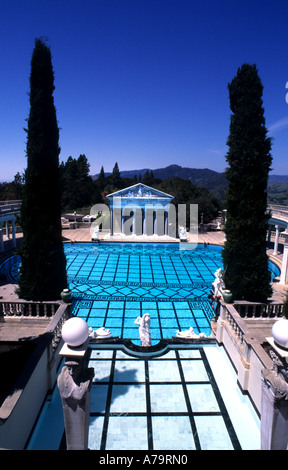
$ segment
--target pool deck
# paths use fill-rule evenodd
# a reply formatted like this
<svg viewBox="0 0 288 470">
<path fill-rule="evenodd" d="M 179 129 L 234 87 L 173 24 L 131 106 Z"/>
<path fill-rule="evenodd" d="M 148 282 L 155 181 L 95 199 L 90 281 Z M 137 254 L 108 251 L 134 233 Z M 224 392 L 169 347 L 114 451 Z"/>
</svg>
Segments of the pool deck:
<svg viewBox="0 0 288 470">
<path fill-rule="evenodd" d="M 91 242 L 91 236 L 89 227 L 85 228 L 71 229 L 63 229 L 62 234 L 64 242 L 70 241 L 79 242 Z M 109 239 L 106 234 L 100 234 L 99 239 L 108 241 L 137 242 L 170 242 L 169 238 L 165 237 L 157 236 L 139 236 L 133 235 L 122 238 L 112 237 Z M 204 242 L 212 244 L 223 245 L 224 243 L 224 233 L 221 231 L 210 231 L 212 232 L 198 233 L 198 243 L 204 243 Z M 197 240 L 193 238 L 188 232 L 188 242 L 193 242 Z M 171 239 L 175 242 L 179 242 L 179 239 Z"/>
</svg>

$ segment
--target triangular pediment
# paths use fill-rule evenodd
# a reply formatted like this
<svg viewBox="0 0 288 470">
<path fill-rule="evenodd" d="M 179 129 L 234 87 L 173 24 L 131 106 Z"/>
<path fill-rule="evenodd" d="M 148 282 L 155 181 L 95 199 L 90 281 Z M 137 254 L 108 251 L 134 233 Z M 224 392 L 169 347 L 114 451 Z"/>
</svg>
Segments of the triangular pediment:
<svg viewBox="0 0 288 470">
<path fill-rule="evenodd" d="M 142 183 L 139 183 L 107 195 L 107 198 L 111 198 L 116 197 L 136 199 L 142 198 L 157 199 L 173 199 L 174 197 L 168 194 L 146 185 Z"/>
</svg>

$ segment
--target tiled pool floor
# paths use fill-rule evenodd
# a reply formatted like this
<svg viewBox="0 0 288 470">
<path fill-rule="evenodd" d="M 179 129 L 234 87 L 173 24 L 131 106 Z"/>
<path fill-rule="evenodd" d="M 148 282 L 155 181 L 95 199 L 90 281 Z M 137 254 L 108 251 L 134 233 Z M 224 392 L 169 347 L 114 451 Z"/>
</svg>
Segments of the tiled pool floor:
<svg viewBox="0 0 288 470">
<path fill-rule="evenodd" d="M 152 341 L 152 345 L 158 343 L 161 338 L 170 338 L 176 335 L 178 330 L 188 330 L 192 326 L 196 333 L 202 332 L 208 337 L 211 333 L 211 319 L 214 315 L 209 302 L 207 301 L 165 301 L 157 299 L 145 301 L 114 300 L 82 300 L 74 302 L 73 309 L 73 314 L 82 318 L 95 330 L 102 326 L 109 329 L 114 337 L 127 338 L 131 339 L 133 343 L 140 344 L 139 335 L 139 328 L 135 323 L 136 318 L 146 313 L 150 313 L 150 330 Z"/>
<path fill-rule="evenodd" d="M 135 344 L 140 344 L 138 330 L 134 322 L 137 317 L 149 312 L 151 320 L 151 331 L 152 344 L 156 344 L 160 339 L 175 336 L 178 330 L 183 331 L 193 327 L 196 334 L 203 333 L 208 337 L 211 333 L 210 321 L 214 314 L 208 299 L 215 272 L 222 264 L 220 247 L 200 248 L 196 250 L 181 250 L 179 244 L 130 244 L 108 243 L 96 245 L 87 244 L 65 244 L 68 278 L 73 297 L 73 314 L 83 318 L 93 330 L 102 327 L 108 328 L 114 336 L 131 339 Z"/>
<path fill-rule="evenodd" d="M 207 345 L 182 349 L 171 349 L 164 355 L 151 358 L 137 358 L 122 349 L 98 349 L 95 345 L 91 351 L 89 367 L 94 367 L 95 373 L 91 393 L 89 440 L 89 449 L 94 450 L 204 450 L 260 449 L 259 420 L 247 397 L 240 392 L 234 371 L 222 348 L 215 345 Z M 29 445 L 28 449 L 59 449 L 65 440 L 63 436 L 64 428 L 60 398 L 56 388 L 51 400 L 45 404 L 41 418 Z"/>
</svg>

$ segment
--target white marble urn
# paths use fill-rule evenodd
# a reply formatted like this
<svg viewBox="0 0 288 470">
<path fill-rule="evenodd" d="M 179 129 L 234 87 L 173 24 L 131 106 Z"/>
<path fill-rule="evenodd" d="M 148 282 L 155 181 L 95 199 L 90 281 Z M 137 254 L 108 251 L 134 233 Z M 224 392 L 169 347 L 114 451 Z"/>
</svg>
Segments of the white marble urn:
<svg viewBox="0 0 288 470">
<path fill-rule="evenodd" d="M 281 347 L 283 348 L 287 348 L 288 350 L 288 319 L 283 318 L 275 322 L 272 328 L 272 335 L 276 344 Z"/>
<path fill-rule="evenodd" d="M 74 317 L 67 320 L 64 324 L 62 328 L 62 338 L 64 342 L 68 344 L 68 346 L 75 347 L 81 346 L 87 339 L 89 335 L 89 328 L 87 323 L 82 319 L 78 317 Z"/>
</svg>

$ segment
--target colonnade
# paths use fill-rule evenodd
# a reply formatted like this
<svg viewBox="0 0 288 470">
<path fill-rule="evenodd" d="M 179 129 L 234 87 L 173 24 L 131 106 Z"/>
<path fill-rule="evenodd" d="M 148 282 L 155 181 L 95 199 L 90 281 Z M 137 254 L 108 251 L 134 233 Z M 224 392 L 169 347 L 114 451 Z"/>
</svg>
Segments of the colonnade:
<svg viewBox="0 0 288 470">
<path fill-rule="evenodd" d="M 280 283 L 283 284 L 287 284 L 288 282 L 288 235 L 285 230 L 284 234 L 285 238 L 285 240 L 283 246 L 283 251 L 282 262 L 280 279 Z M 279 245 L 280 229 L 280 225 L 275 225 L 275 234 L 273 250 L 273 255 L 276 256 L 279 252 Z M 270 227 L 269 225 L 267 242 L 270 243 L 271 239 L 271 225 Z"/>
<path fill-rule="evenodd" d="M 5 248 L 4 240 L 4 236 L 6 233 L 6 241 L 10 239 L 10 235 L 12 238 L 12 248 L 16 248 L 16 216 L 19 215 L 21 207 L 21 200 L 10 200 L 8 201 L 1 201 L 0 204 L 0 252 L 4 252 Z M 9 244 L 10 248 L 11 246 L 10 242 Z"/>
<path fill-rule="evenodd" d="M 110 229 L 111 235 L 119 233 L 122 233 L 126 235 L 145 235 L 149 236 L 153 235 L 157 235 L 161 236 L 165 235 L 169 235 L 169 207 L 158 205 L 147 205 L 141 206 L 138 204 L 128 204 L 123 207 L 110 207 L 111 220 Z"/>
<path fill-rule="evenodd" d="M 10 215 L 0 216 L 0 252 L 4 252 L 4 233 L 6 233 L 6 237 L 8 241 L 9 240 L 11 235 L 12 239 L 12 247 L 15 248 L 16 246 L 16 231 L 15 227 L 16 219 L 15 215 Z M 11 233 L 10 235 L 10 223 L 12 227 Z"/>
<path fill-rule="evenodd" d="M 106 196 L 110 202 L 110 234 L 139 235 L 157 235 L 161 236 L 166 235 L 176 237 L 176 219 L 172 213 L 174 222 L 170 222 L 169 218 L 172 196 L 168 194 L 150 187 L 142 183 L 138 183 L 134 185 Z"/>
</svg>

